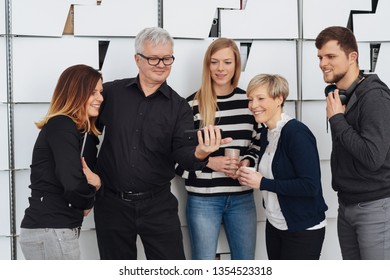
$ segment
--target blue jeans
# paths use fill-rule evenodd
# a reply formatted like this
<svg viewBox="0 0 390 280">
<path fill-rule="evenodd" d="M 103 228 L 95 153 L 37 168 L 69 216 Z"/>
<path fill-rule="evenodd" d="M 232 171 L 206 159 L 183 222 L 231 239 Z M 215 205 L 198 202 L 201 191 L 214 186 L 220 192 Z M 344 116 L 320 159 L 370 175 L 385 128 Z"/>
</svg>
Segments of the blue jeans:
<svg viewBox="0 0 390 280">
<path fill-rule="evenodd" d="M 80 260 L 79 236 L 80 230 L 79 228 L 70 229 L 66 228 L 57 229 L 49 228 L 43 228 L 33 229 L 21 228 L 19 240 L 21 248 L 26 260 Z"/>
<path fill-rule="evenodd" d="M 231 254 L 231 259 L 236 260 L 245 260 L 254 259 L 255 254 L 257 221 L 256 220 L 256 208 L 253 193 L 246 193 L 237 195 L 207 196 L 198 196 L 189 194 L 188 196 L 186 212 L 191 242 L 192 254 L 192 259 L 198 260 L 201 259 L 215 259 L 219 234 L 221 225 L 223 222 Z"/>
<path fill-rule="evenodd" d="M 350 260 L 386 260 L 390 259 L 390 197 L 382 199 L 350 205 L 345 205 L 339 201 L 338 218 L 337 228 L 340 246 L 343 259 Z"/>
</svg>

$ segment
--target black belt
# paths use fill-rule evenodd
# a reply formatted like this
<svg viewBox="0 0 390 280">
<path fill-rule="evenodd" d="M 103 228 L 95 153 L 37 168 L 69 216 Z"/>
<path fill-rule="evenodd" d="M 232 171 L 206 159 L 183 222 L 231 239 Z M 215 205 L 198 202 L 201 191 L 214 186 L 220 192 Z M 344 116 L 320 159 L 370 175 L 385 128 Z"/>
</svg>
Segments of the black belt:
<svg viewBox="0 0 390 280">
<path fill-rule="evenodd" d="M 126 201 L 139 201 L 153 198 L 162 193 L 169 190 L 169 188 L 163 187 L 161 187 L 154 191 L 140 192 L 131 192 L 133 191 L 119 192 L 108 188 L 105 190 Z"/>
</svg>

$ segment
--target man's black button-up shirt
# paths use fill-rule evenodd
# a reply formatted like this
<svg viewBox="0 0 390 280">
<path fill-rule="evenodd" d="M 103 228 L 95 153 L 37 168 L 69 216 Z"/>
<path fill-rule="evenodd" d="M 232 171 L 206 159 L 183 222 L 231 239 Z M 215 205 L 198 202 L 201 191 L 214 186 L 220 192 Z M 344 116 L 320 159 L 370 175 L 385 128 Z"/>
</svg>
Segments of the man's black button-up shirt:
<svg viewBox="0 0 390 280">
<path fill-rule="evenodd" d="M 98 156 L 97 171 L 103 181 L 105 188 L 109 188 L 115 191 L 122 191 L 145 192 L 168 186 L 175 175 L 174 165 L 176 161 L 191 170 L 203 168 L 206 162 L 197 160 L 194 155 L 195 148 L 184 145 L 184 130 L 194 129 L 192 111 L 185 99 L 180 96 L 169 86 L 164 82 L 156 92 L 146 97 L 141 89 L 138 78 L 118 80 L 104 84 L 104 100 L 98 120 L 99 129 L 104 128 L 104 139 Z"/>
</svg>

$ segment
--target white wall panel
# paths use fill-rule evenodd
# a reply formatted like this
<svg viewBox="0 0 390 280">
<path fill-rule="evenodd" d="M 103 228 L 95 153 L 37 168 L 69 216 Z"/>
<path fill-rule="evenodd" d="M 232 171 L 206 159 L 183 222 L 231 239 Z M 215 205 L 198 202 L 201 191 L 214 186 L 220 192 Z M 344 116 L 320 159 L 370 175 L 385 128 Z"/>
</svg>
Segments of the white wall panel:
<svg viewBox="0 0 390 280">
<path fill-rule="evenodd" d="M 7 105 L 3 104 L 0 104 L 0 126 L 1 130 L 0 137 L 0 170 L 5 170 L 9 168 L 9 165 L 8 160 L 9 162 L 8 151 L 9 146 L 8 143 L 8 128 Z"/>
<path fill-rule="evenodd" d="M 207 38 L 209 35 L 213 20 L 216 14 L 217 8 L 229 8 L 240 9 L 240 0 L 211 0 L 203 1 L 181 0 L 163 0 L 163 26 L 173 37 L 190 38 Z"/>
<path fill-rule="evenodd" d="M 296 45 L 295 41 L 253 41 L 247 62 L 245 70 L 242 74 L 240 79 L 239 86 L 246 89 L 249 82 L 254 76 L 261 73 L 278 74 L 282 75 L 288 80 L 290 89 L 289 100 L 297 100 L 297 72 L 296 49 Z"/>
<path fill-rule="evenodd" d="M 326 212 L 326 216 L 328 219 L 331 218 L 337 218 L 338 204 L 338 202 L 337 193 L 332 189 L 331 180 L 330 160 L 322 160 L 320 164 L 321 164 L 321 180 L 322 184 L 323 194 L 325 201 L 328 206 L 328 210 Z"/>
<path fill-rule="evenodd" d="M 105 58 L 102 69 L 103 78 L 104 82 L 125 78 L 133 77 L 138 74 L 138 69 L 135 62 L 134 57 L 135 52 L 134 45 L 134 39 L 124 38 L 111 38 L 107 41 L 110 41 Z"/>
<path fill-rule="evenodd" d="M 254 197 L 256 206 L 257 220 L 258 222 L 262 222 L 266 221 L 265 211 L 263 205 L 263 201 L 262 192 L 258 190 L 254 190 Z"/>
<path fill-rule="evenodd" d="M 13 51 L 13 76 L 14 80 L 13 85 L 15 102 L 49 102 L 60 74 L 69 66 L 80 63 L 87 64 L 98 69 L 98 40 L 93 38 L 76 38 L 72 37 L 54 38 L 36 38 L 16 37 L 13 41 L 14 50 Z"/>
<path fill-rule="evenodd" d="M 220 21 L 221 25 L 221 36 L 239 39 L 270 39 L 293 38 L 298 38 L 298 1 L 272 0 L 274 1 L 264 0 L 248 0 L 244 10 L 221 10 L 221 17 Z"/>
<path fill-rule="evenodd" d="M 372 10 L 371 0 L 345 0 L 341 1 L 337 0 L 327 0 L 326 3 L 322 0 L 303 0 L 303 38 L 308 39 L 315 39 L 320 31 L 329 26 L 337 25 L 342 26 L 347 26 L 347 25 L 351 10 L 370 11 Z"/>
<path fill-rule="evenodd" d="M 265 221 L 263 222 L 258 222 L 257 225 L 257 238 L 256 242 L 255 259 L 258 260 L 267 260 L 268 258 L 266 250 L 265 235 L 265 225 L 266 225 Z"/>
<path fill-rule="evenodd" d="M 327 134 L 326 127 L 327 120 L 326 117 L 326 104 L 325 100 L 323 101 L 311 101 L 303 102 L 302 107 L 302 122 L 306 124 L 310 129 L 315 136 L 316 137 L 319 154 L 321 160 L 326 160 L 330 159 L 331 145 L 331 137 L 330 128 Z"/>
<path fill-rule="evenodd" d="M 90 230 L 86 231 L 82 230 L 80 236 L 80 249 L 81 259 L 84 260 L 98 260 L 100 259 L 97 242 L 96 233 L 94 230 Z"/>
<path fill-rule="evenodd" d="M 158 26 L 158 0 L 143 0 L 141 5 L 139 0 L 129 0 L 125 1 L 121 0 L 103 0 L 99 6 L 83 6 L 79 5 L 74 7 L 74 32 L 75 36 L 136 36 L 139 31 L 145 27 Z"/>
<path fill-rule="evenodd" d="M 371 67 L 371 65 L 370 60 L 371 62 L 370 54 L 371 50 L 370 49 L 370 43 L 360 42 L 358 42 L 359 60 L 359 67 L 360 69 L 369 71 Z"/>
<path fill-rule="evenodd" d="M 283 112 L 284 112 L 290 116 L 290 117 L 295 118 L 296 118 L 296 114 L 295 101 L 291 101 L 290 98 L 291 97 L 288 97 L 283 108 Z"/>
<path fill-rule="evenodd" d="M 388 43 L 382 43 L 380 49 L 379 55 L 377 59 L 376 67 L 375 71 L 384 83 L 385 82 L 389 87 L 390 85 L 390 64 L 389 66 L 390 58 L 390 43 L 386 42 Z"/>
<path fill-rule="evenodd" d="M 96 6 L 97 4 L 96 0 L 58 0 L 54 1 L 50 0 L 36 0 L 32 1 L 18 0 L 12 0 L 12 33 L 17 35 L 40 36 L 48 36 L 61 37 L 63 33 L 66 21 L 71 5 L 71 4 L 80 5 L 89 5 Z"/>
<path fill-rule="evenodd" d="M 14 121 L 15 125 L 14 132 L 15 139 L 14 143 L 15 149 L 15 168 L 18 169 L 25 168 L 29 168 L 31 163 L 33 147 L 35 143 L 37 137 L 40 130 L 35 126 L 34 122 L 42 119 L 46 114 L 48 110 L 49 104 L 16 104 L 14 110 L 15 114 Z"/>
<path fill-rule="evenodd" d="M 319 60 L 317 55 L 317 51 L 314 41 L 304 41 L 303 44 L 302 67 L 302 100 L 325 100 L 324 89 L 327 85 L 324 81 L 322 72 L 319 66 Z M 359 55 L 359 68 L 369 70 L 370 68 L 370 48 L 369 43 L 358 43 Z"/>
<path fill-rule="evenodd" d="M 4 236 L 9 236 L 10 234 L 10 213 L 9 192 L 9 172 L 7 171 L 0 171 L 0 225 L 0 238 Z M 1 248 L 0 250 L 0 260 L 1 258 Z"/>
<path fill-rule="evenodd" d="M 9 237 L 4 237 L 0 236 L 0 260 L 10 260 L 11 258 L 11 242 Z"/>
<path fill-rule="evenodd" d="M 5 37 L 0 37 L 0 102 L 6 102 L 7 100 L 7 79 L 6 66 L 7 68 L 6 61 L 6 54 L 7 56 L 6 49 L 6 41 Z"/>
<path fill-rule="evenodd" d="M 5 0 L 0 0 L 0 35 L 4 34 L 6 33 L 5 22 L 5 18 L 6 14 L 5 9 Z"/>
<path fill-rule="evenodd" d="M 25 210 L 29 205 L 28 199 L 31 195 L 31 189 L 29 188 L 30 182 L 30 169 L 26 169 L 22 170 L 17 170 L 15 173 L 15 211 L 16 231 L 18 235 L 20 232 L 20 228 L 21 222 L 24 216 Z"/>
<path fill-rule="evenodd" d="M 216 252 L 220 254 L 230 254 L 230 249 L 228 243 L 226 234 L 225 230 L 223 226 L 221 226 L 220 231 L 219 237 L 218 239 L 217 248 Z"/>
<path fill-rule="evenodd" d="M 303 50 L 302 61 L 302 100 L 325 100 L 324 89 L 328 85 L 324 82 L 322 72 L 319 66 L 319 60 L 317 54 L 317 49 L 315 45 L 314 41 L 305 41 L 302 46 Z"/>
<path fill-rule="evenodd" d="M 184 97 L 187 97 L 199 89 L 201 84 L 202 69 L 204 54 L 207 48 L 212 41 L 211 39 L 203 40 L 192 40 L 176 39 L 175 42 L 174 51 L 175 61 L 172 67 L 171 73 L 168 79 L 168 84 L 179 94 Z"/>
<path fill-rule="evenodd" d="M 330 218 L 332 219 L 327 219 L 327 223 L 324 242 L 323 245 L 320 260 L 342 260 L 337 233 L 337 219 L 334 219 Z"/>
<path fill-rule="evenodd" d="M 390 26 L 390 1 L 378 1 L 377 9 L 375 14 L 357 14 L 353 15 L 354 32 L 356 36 L 358 41 L 390 41 L 390 29 L 387 27 Z"/>
<path fill-rule="evenodd" d="M 84 217 L 84 219 L 82 225 L 82 229 L 87 230 L 93 230 L 95 229 L 94 216 L 94 212 L 93 210 L 87 215 L 89 216 Z"/>
</svg>

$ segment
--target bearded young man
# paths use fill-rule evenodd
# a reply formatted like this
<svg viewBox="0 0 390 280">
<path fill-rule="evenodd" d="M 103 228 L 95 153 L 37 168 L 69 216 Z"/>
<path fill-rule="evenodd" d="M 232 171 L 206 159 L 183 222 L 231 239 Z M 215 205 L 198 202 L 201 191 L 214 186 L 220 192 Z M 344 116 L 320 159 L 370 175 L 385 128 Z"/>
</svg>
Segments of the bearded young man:
<svg viewBox="0 0 390 280">
<path fill-rule="evenodd" d="M 334 84 L 336 89 L 328 93 L 326 99 L 326 110 L 330 125 L 332 136 L 331 168 L 332 174 L 332 187 L 338 194 L 339 205 L 338 214 L 338 235 L 343 259 L 390 259 L 390 124 L 390 89 L 374 74 L 366 75 L 359 69 L 358 60 L 358 49 L 355 36 L 348 28 L 336 26 L 325 28 L 317 37 L 315 43 L 318 50 L 319 65 L 323 73 L 324 82 Z"/>
</svg>

